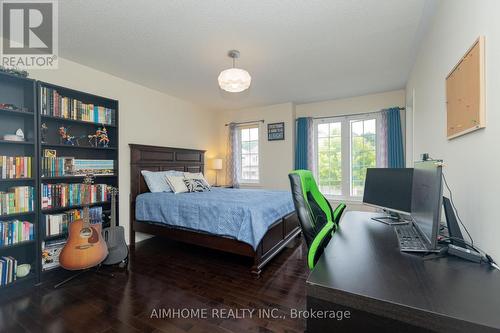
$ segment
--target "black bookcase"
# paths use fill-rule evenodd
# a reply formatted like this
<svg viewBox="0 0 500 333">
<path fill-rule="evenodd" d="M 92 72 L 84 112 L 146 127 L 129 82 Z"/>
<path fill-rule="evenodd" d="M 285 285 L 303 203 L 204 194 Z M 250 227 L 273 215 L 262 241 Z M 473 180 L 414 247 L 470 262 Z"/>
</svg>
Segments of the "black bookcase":
<svg viewBox="0 0 500 333">
<path fill-rule="evenodd" d="M 37 112 L 39 128 L 44 124 L 47 126 L 45 143 L 42 139 L 42 130 L 38 131 L 37 141 L 39 154 L 39 161 L 41 165 L 44 154 L 47 149 L 56 151 L 58 156 L 73 157 L 79 159 L 91 159 L 114 160 L 114 171 L 112 175 L 95 176 L 94 183 L 99 184 L 108 184 L 118 189 L 118 149 L 119 145 L 118 138 L 118 101 L 103 97 L 44 82 L 37 82 L 38 112 Z M 43 99 L 42 88 L 50 89 L 57 92 L 60 96 L 76 100 L 83 103 L 96 105 L 113 110 L 112 124 L 105 124 L 92 121 L 88 121 L 43 114 Z M 73 209 L 81 209 L 83 205 L 77 205 L 48 209 L 44 209 L 39 203 L 38 214 L 40 220 L 38 232 L 39 236 L 40 256 L 47 243 L 67 239 L 67 234 L 52 236 L 46 236 L 45 215 L 61 213 Z M 82 183 L 84 176 L 59 176 L 51 177 L 42 174 L 42 168 L 38 168 L 39 192 L 43 184 Z M 97 129 L 105 125 L 110 140 L 108 148 L 97 148 L 90 143 L 87 136 L 94 133 Z M 60 126 L 67 127 L 69 133 L 79 139 L 77 145 L 68 145 L 61 143 L 58 131 Z M 61 268 L 44 269 L 40 260 L 40 281 L 42 282 L 62 272 Z M 109 201 L 91 204 L 90 207 L 101 206 L 105 215 L 109 217 L 111 206 Z M 109 226 L 109 219 L 104 219 L 103 228 Z M 117 203 L 117 218 L 119 208 Z"/>
<path fill-rule="evenodd" d="M 4 177 L 0 173 L 0 192 L 8 192 L 10 188 L 28 186 L 33 188 L 33 211 L 0 215 L 0 222 L 10 222 L 17 220 L 32 223 L 34 232 L 32 240 L 24 240 L 11 245 L 6 244 L 0 245 L 0 257 L 11 257 L 18 261 L 18 265 L 29 264 L 31 268 L 27 276 L 17 279 L 11 283 L 0 286 L 0 298 L 5 294 L 17 289 L 33 286 L 39 281 L 40 266 L 38 240 L 38 216 L 36 207 L 38 207 L 38 169 L 37 165 L 38 147 L 36 140 L 38 136 L 36 101 L 36 81 L 4 73 L 0 73 L 0 111 L 0 156 L 19 157 L 31 157 L 31 177 L 13 178 Z M 24 132 L 24 141 L 12 141 L 4 140 L 4 134 L 15 134 L 19 128 Z"/>
<path fill-rule="evenodd" d="M 84 176 L 60 176 L 48 177 L 42 174 L 41 165 L 45 149 L 56 150 L 58 156 L 74 157 L 78 159 L 114 160 L 114 173 L 95 177 L 95 183 L 106 184 L 118 188 L 119 171 L 118 164 L 119 133 L 118 128 L 118 101 L 47 83 L 0 72 L 0 104 L 11 104 L 5 107 L 0 107 L 0 156 L 20 156 L 31 157 L 31 177 L 4 179 L 0 172 L 0 192 L 6 192 L 13 187 L 24 186 L 33 187 L 33 211 L 0 215 L 0 222 L 18 220 L 33 223 L 33 239 L 19 242 L 11 245 L 0 245 L 0 257 L 11 257 L 16 259 L 19 264 L 29 264 L 31 268 L 27 276 L 6 285 L 0 286 L 0 299 L 30 288 L 54 275 L 64 277 L 65 271 L 59 268 L 44 271 L 42 265 L 43 243 L 49 241 L 64 241 L 68 234 L 47 236 L 44 216 L 82 207 L 81 205 L 50 209 L 42 209 L 41 200 L 41 184 L 72 183 L 82 183 Z M 89 143 L 87 136 L 104 125 L 96 122 L 65 118 L 42 114 L 42 88 L 54 89 L 62 96 L 88 104 L 93 104 L 113 110 L 112 124 L 105 124 L 110 139 L 109 148 L 97 148 Z M 79 144 L 74 146 L 62 144 L 59 140 L 58 130 L 60 126 L 68 127 L 73 135 L 80 137 Z M 15 134 L 19 128 L 24 132 L 25 141 L 12 141 L 4 140 L 4 134 Z M 110 216 L 110 202 L 92 204 L 91 206 L 102 206 L 105 215 Z M 46 142 L 42 142 L 42 135 L 40 128 L 43 123 L 47 124 Z M 109 226 L 109 219 L 105 218 L 103 227 Z M 118 202 L 117 204 L 117 222 L 118 220 Z"/>
</svg>

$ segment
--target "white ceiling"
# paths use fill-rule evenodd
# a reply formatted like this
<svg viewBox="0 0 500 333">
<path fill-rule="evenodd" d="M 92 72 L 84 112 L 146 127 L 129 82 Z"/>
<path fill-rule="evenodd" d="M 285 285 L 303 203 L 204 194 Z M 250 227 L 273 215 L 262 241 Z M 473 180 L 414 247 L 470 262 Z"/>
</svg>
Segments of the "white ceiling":
<svg viewBox="0 0 500 333">
<path fill-rule="evenodd" d="M 60 56 L 166 93 L 215 109 L 239 108 L 287 102 L 300 103 L 352 96 L 403 88 L 411 69 L 421 36 L 433 11 L 434 0 L 332 0 L 315 1 L 293 0 L 99 0 L 59 0 L 59 38 Z M 225 93 L 218 88 L 217 79 L 218 73 L 232 65 L 226 54 L 229 49 L 239 49 L 242 55 L 236 66 L 247 69 L 252 76 L 252 86 L 248 91 L 238 94 Z"/>
</svg>

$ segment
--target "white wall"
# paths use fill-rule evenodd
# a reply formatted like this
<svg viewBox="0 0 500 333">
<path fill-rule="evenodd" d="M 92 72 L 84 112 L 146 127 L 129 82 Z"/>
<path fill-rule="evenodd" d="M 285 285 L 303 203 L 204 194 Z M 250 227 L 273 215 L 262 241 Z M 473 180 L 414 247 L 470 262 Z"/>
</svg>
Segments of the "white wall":
<svg viewBox="0 0 500 333">
<path fill-rule="evenodd" d="M 415 90 L 414 101 L 414 147 L 413 158 L 417 159 L 420 153 L 427 152 L 434 158 L 443 158 L 446 164 L 444 171 L 452 189 L 455 202 L 463 221 L 467 226 L 477 245 L 487 251 L 498 260 L 500 259 L 500 227 L 498 209 L 498 199 L 500 191 L 500 181 L 498 175 L 500 168 L 500 155 L 498 145 L 500 141 L 500 96 L 497 91 L 500 85 L 500 21 L 497 16 L 500 11 L 500 0 L 445 0 L 440 2 L 431 26 L 421 46 L 407 86 L 408 98 Z M 445 77 L 480 34 L 486 37 L 486 107 L 487 121 L 486 128 L 452 140 L 446 140 Z"/>
<path fill-rule="evenodd" d="M 213 157 L 217 149 L 216 145 L 218 139 L 216 123 L 213 113 L 203 108 L 165 94 L 64 59 L 59 59 L 59 70 L 39 70 L 30 72 L 32 78 L 118 100 L 119 104 L 119 160 L 120 176 L 119 180 L 120 194 L 120 224 L 125 227 L 127 239 L 129 226 L 130 156 L 129 143 L 191 148 L 207 150 L 206 158 Z"/>
<path fill-rule="evenodd" d="M 293 170 L 294 160 L 294 143 L 295 123 L 294 119 L 295 109 L 292 103 L 280 104 L 262 107 L 225 111 L 220 112 L 218 129 L 221 133 L 219 138 L 220 146 L 220 150 L 219 155 L 225 159 L 225 152 L 227 141 L 228 132 L 225 124 L 231 122 L 241 122 L 259 120 L 263 119 L 266 123 L 261 123 L 259 134 L 260 182 L 255 186 L 270 189 L 289 189 L 288 173 Z M 267 123 L 285 122 L 285 140 L 275 141 L 267 141 Z M 222 170 L 220 178 L 224 179 L 226 170 Z"/>
<path fill-rule="evenodd" d="M 381 93 L 326 101 L 296 105 L 296 113 L 297 117 L 318 117 L 353 114 L 379 111 L 385 108 L 396 106 L 405 107 L 405 90 L 395 90 Z"/>
</svg>

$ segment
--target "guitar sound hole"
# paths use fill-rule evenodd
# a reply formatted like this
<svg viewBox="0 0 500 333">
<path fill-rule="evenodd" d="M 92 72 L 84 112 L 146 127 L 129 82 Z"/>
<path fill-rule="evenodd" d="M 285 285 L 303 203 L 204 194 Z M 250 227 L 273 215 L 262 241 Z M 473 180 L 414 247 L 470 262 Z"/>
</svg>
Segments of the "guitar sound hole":
<svg viewBox="0 0 500 333">
<path fill-rule="evenodd" d="M 80 232 L 80 237 L 85 238 L 90 238 L 92 236 L 92 232 L 91 228 L 82 228 Z"/>
</svg>

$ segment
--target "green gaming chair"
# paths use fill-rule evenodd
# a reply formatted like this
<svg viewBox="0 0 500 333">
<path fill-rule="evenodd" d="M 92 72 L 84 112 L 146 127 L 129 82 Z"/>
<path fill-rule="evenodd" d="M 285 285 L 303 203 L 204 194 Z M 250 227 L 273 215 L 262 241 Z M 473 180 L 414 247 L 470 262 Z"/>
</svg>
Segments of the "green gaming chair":
<svg viewBox="0 0 500 333">
<path fill-rule="evenodd" d="M 308 265 L 310 269 L 313 269 L 317 261 L 339 225 L 341 216 L 346 207 L 344 203 L 339 204 L 334 211 L 329 202 L 322 194 L 318 188 L 311 171 L 307 170 L 295 170 L 290 173 L 289 176 L 294 204 L 308 250 Z"/>
</svg>

